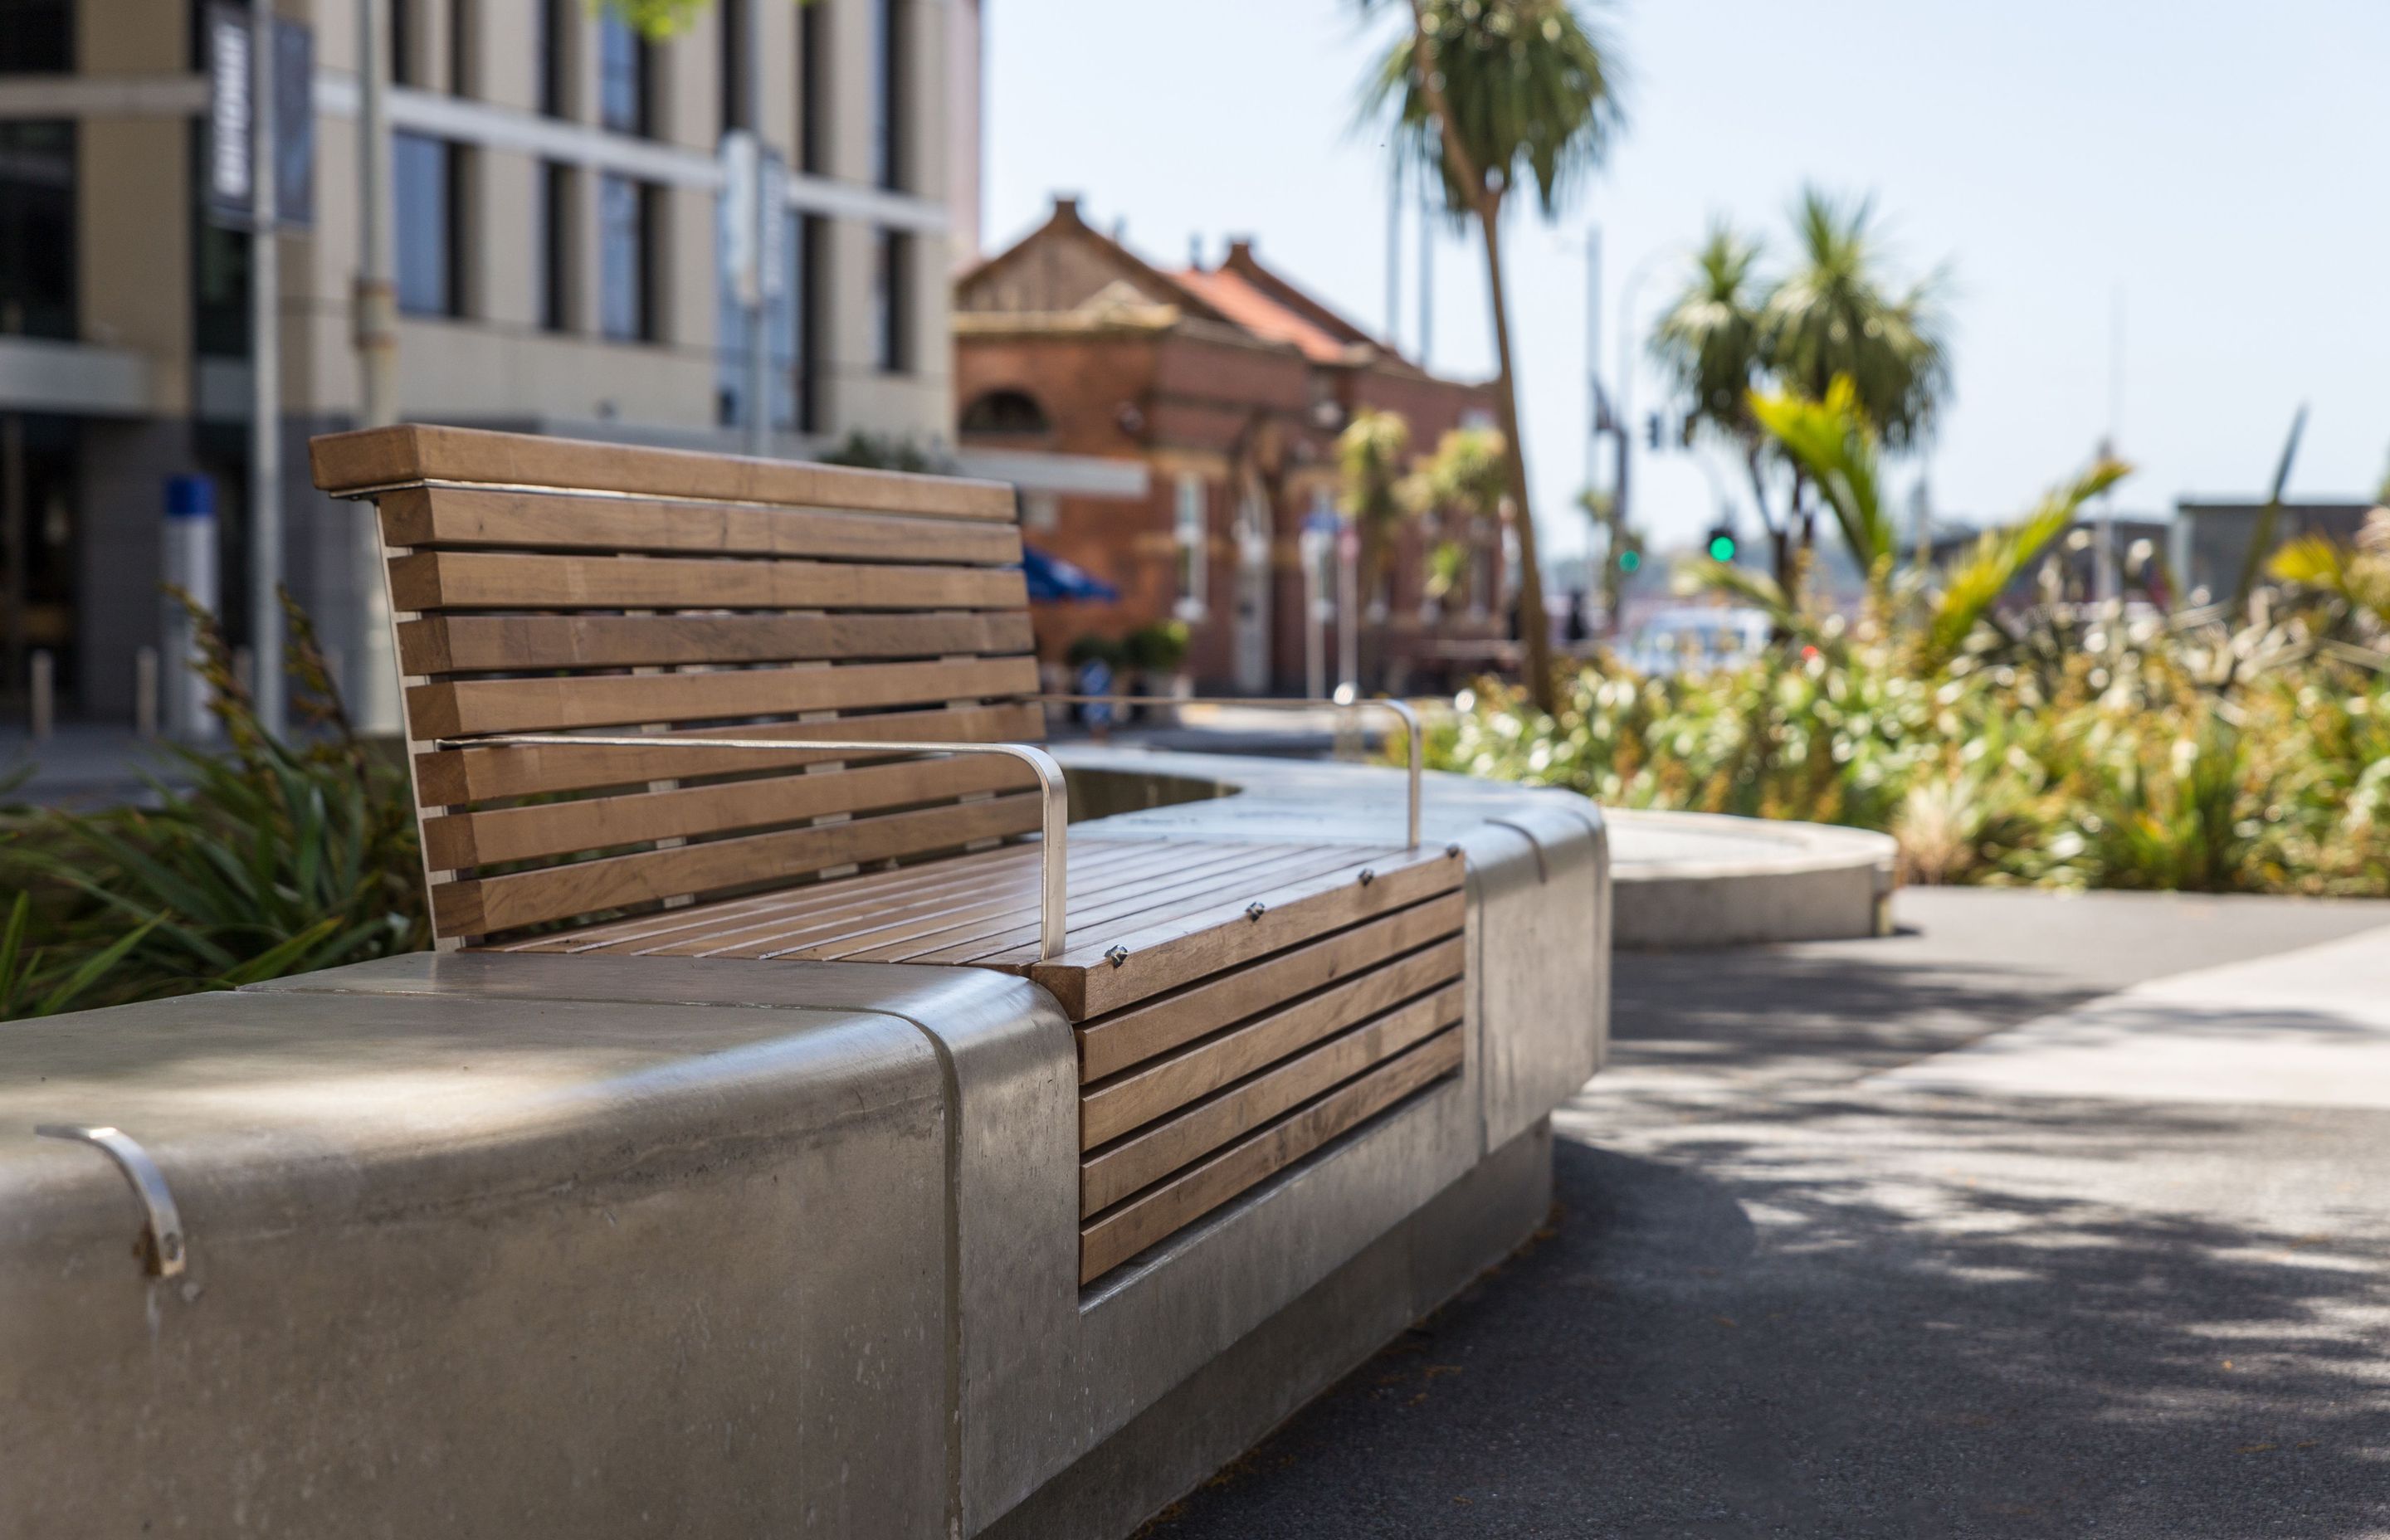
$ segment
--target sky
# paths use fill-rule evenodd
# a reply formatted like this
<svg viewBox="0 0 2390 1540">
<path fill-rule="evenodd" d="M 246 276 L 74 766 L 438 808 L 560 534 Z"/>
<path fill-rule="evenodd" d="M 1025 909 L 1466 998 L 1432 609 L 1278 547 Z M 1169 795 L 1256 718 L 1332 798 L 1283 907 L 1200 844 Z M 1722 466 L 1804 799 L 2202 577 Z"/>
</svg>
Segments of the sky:
<svg viewBox="0 0 2390 1540">
<path fill-rule="evenodd" d="M 1993 7 L 1939 0 L 1620 0 L 1581 6 L 1625 62 L 1626 133 L 1555 224 L 1523 206 L 1511 218 L 1513 332 L 1537 526 L 1554 555 L 1583 546 L 1588 232 L 1599 226 L 1602 266 L 1601 375 L 1613 381 L 1623 319 L 1639 343 L 1712 217 L 1728 216 L 1786 254 L 1788 208 L 1804 183 L 1877 200 L 1896 276 L 1949 264 L 1955 387 L 1934 443 L 1894 478 L 1897 497 L 1922 473 L 1936 516 L 1979 523 L 2009 519 L 2084 461 L 2110 430 L 2139 472 L 2117 492 L 2118 512 L 2166 512 L 2179 497 L 2263 494 L 2295 408 L 2311 408 L 2291 489 L 2316 499 L 2371 495 L 2390 459 L 2390 110 L 2381 70 L 2390 52 L 2390 0 L 2013 0 Z M 1085 216 L 1163 264 L 1218 260 L 1230 235 L 1254 236 L 1261 257 L 1375 331 L 1387 327 L 1388 161 L 1380 135 L 1356 127 L 1358 78 L 1387 45 L 1400 5 L 1364 24 L 1352 0 L 987 0 L 985 241 L 995 250 L 1040 223 L 1055 192 L 1080 194 Z M 1696 450 L 1645 454 L 1638 441 L 1635 520 L 1664 545 L 1695 539 L 1739 485 L 1733 465 Z M 1473 241 L 1435 237 L 1431 363 L 1441 373 L 1492 372 L 1484 266 Z M 1413 357 L 1420 344 L 1419 219 L 1407 221 L 1396 340 Z M 1661 377 L 1638 363 L 1631 397 L 1638 415 L 1665 395 Z"/>
</svg>

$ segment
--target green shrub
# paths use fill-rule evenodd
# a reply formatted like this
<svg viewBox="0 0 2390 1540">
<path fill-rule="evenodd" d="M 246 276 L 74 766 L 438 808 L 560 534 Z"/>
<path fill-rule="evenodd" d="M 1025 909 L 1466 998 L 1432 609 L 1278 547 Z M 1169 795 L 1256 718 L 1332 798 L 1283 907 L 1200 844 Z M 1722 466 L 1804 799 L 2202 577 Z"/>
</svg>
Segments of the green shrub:
<svg viewBox="0 0 2390 1540">
<path fill-rule="evenodd" d="M 0 884 L 19 892 L 0 943 L 0 1019 L 243 984 L 423 947 L 430 942 L 416 828 L 405 765 L 357 738 L 342 710 L 308 621 L 284 595 L 293 699 L 310 730 L 300 744 L 281 742 L 263 733 L 212 616 L 194 610 L 225 751 L 169 748 L 188 785 L 152 782 L 156 803 L 86 814 L 19 806 L 0 809 Z"/>
<path fill-rule="evenodd" d="M 1515 687 L 1481 684 L 1429 738 L 1433 764 L 1472 775 L 1573 788 L 1611 805 L 1802 819 L 1885 830 L 1900 840 L 1908 880 L 2390 896 L 2390 680 L 2375 669 L 2318 652 L 2287 660 L 2217 690 L 2195 672 L 2202 649 L 2160 625 L 2091 653 L 1981 646 L 1927 678 L 1909 677 L 1895 645 L 1830 642 L 1821 648 L 1776 649 L 1741 668 L 1666 678 L 1643 677 L 1606 661 L 1571 681 L 1557 719 L 1535 712 Z"/>
</svg>

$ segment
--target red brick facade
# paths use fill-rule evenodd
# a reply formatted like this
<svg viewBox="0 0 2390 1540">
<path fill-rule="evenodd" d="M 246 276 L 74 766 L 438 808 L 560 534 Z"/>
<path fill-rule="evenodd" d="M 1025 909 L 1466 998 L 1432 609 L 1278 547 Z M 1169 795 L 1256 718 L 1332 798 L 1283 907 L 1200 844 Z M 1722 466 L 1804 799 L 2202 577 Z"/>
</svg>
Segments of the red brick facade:
<svg viewBox="0 0 2390 1540">
<path fill-rule="evenodd" d="M 1121 590 L 1117 604 L 1040 606 L 1036 621 L 1042 655 L 1058 660 L 1074 638 L 1092 633 L 1117 637 L 1176 613 L 1190 622 L 1189 669 L 1204 690 L 1302 691 L 1307 669 L 1303 530 L 1307 517 L 1334 506 L 1336 433 L 1362 408 L 1398 411 L 1409 423 L 1414 453 L 1429 451 L 1446 430 L 1493 417 L 1485 387 L 1428 376 L 1264 267 L 1241 241 L 1217 269 L 1163 272 L 1082 222 L 1072 200 L 1060 200 L 1047 225 L 956 280 L 956 379 L 963 444 L 1144 461 L 1150 486 L 1143 501 L 1030 495 L 1023 506 L 1028 543 L 1086 569 Z M 1457 596 L 1437 613 L 1425 609 L 1424 534 L 1407 524 L 1389 555 L 1384 608 L 1360 624 L 1363 686 L 1412 687 L 1434 677 L 1433 643 L 1484 640 L 1502 629 L 1500 537 L 1493 531 L 1471 532 L 1476 604 Z M 1340 616 L 1327 622 L 1324 651 L 1332 681 Z M 1180 513 L 1200 504 L 1201 543 Z M 1321 593 L 1334 596 L 1332 561 Z"/>
</svg>

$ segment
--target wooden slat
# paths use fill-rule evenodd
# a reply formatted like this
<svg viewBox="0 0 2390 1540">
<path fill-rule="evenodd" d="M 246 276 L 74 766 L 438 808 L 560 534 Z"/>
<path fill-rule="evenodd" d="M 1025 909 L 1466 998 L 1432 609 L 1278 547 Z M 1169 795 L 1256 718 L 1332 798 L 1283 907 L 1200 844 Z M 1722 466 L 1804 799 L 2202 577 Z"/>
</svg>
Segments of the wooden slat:
<svg viewBox="0 0 2390 1540">
<path fill-rule="evenodd" d="M 1461 1020 L 1463 990 L 1457 983 L 1398 1007 L 1087 1158 L 1082 1169 L 1082 1217 L 1091 1215 L 1120 1201 L 1287 1110 Z"/>
<path fill-rule="evenodd" d="M 749 614 L 533 615 L 432 615 L 402 622 L 398 629 L 402 672 L 416 677 L 463 672 L 522 672 L 706 663 L 721 665 L 808 660 L 863 660 L 1025 653 L 1034 646 L 1030 620 L 1023 612 Z"/>
<path fill-rule="evenodd" d="M 1189 841 L 1164 872 L 1136 887 L 1079 906 L 1070 917 L 1070 932 L 1081 941 L 1223 901 L 1246 895 L 1348 864 L 1349 852 L 1342 849 L 1244 852 L 1232 847 L 1224 860 Z M 937 964 L 973 963 L 1015 946 L 1034 946 L 1040 937 L 1036 925 L 1016 921 L 979 924 L 903 947 L 864 954 L 858 960 L 906 961 Z"/>
<path fill-rule="evenodd" d="M 1023 574 L 1017 571 L 969 567 L 853 564 L 773 559 L 756 560 L 430 551 L 395 557 L 389 563 L 392 604 L 401 610 L 605 609 L 858 609 L 909 610 L 1022 609 L 1026 602 Z"/>
<path fill-rule="evenodd" d="M 589 951 L 768 958 L 881 914 L 983 901 L 988 895 L 1033 908 L 1036 901 L 1040 852 L 1034 841 L 957 855 L 678 909 L 649 913 L 559 934 L 507 943 L 499 950 Z M 1075 881 L 1101 876 L 1105 868 L 1134 863 L 1150 846 L 1131 841 L 1093 841 L 1099 849 L 1074 854 L 1070 866 Z"/>
<path fill-rule="evenodd" d="M 1082 1148 L 1092 1149 L 1227 1085 L 1275 1061 L 1460 977 L 1463 966 L 1463 941 L 1452 937 L 1090 1088 L 1082 1097 Z"/>
<path fill-rule="evenodd" d="M 1030 767 L 1009 758 L 973 756 L 905 762 L 818 775 L 780 776 L 765 779 L 426 817 L 422 828 L 427 862 L 436 871 L 520 861 L 667 839 L 687 838 L 847 813 L 899 807 L 978 792 L 1034 789 L 1037 782 Z"/>
<path fill-rule="evenodd" d="M 533 678 L 447 680 L 412 687 L 406 691 L 409 720 L 418 739 L 788 714 L 828 710 L 844 711 L 1034 693 L 1039 684 L 1035 659 L 1023 658 L 758 669 L 675 674 L 547 676 Z"/>
<path fill-rule="evenodd" d="M 1206 980 L 1078 1028 L 1083 1082 L 1093 1083 L 1287 1000 L 1291 1000 L 1441 937 L 1458 934 L 1465 921 L 1465 894 L 1453 892 L 1270 958 Z"/>
<path fill-rule="evenodd" d="M 701 944 L 682 943 L 651 951 L 774 960 L 803 957 L 816 943 L 850 933 L 859 926 L 868 932 L 917 923 L 934 925 L 944 916 L 992 907 L 1034 914 L 1039 905 L 1039 875 L 1035 866 L 1016 864 L 979 866 L 966 876 L 949 880 L 934 866 L 907 868 L 918 879 L 893 886 L 870 898 L 867 905 L 825 911 L 819 908 L 768 918 L 718 932 Z M 1097 874 L 1074 860 L 1073 876 L 1083 879 Z M 845 891 L 861 879 L 848 879 L 832 886 Z"/>
<path fill-rule="evenodd" d="M 478 482 L 739 502 L 835 507 L 1007 521 L 1016 517 L 1014 489 L 1002 483 L 623 445 L 445 427 L 403 425 L 318 436 L 309 445 L 316 486 L 334 494 L 426 481 Z"/>
<path fill-rule="evenodd" d="M 1089 1282 L 1300 1159 L 1461 1065 L 1464 1035 L 1449 1030 L 1232 1145 L 1193 1167 L 1082 1226 L 1082 1283 Z"/>
<path fill-rule="evenodd" d="M 436 932 L 442 936 L 482 935 L 590 913 L 852 863 L 881 859 L 1028 831 L 1038 823 L 1040 798 L 1022 795 L 838 824 L 722 840 L 524 872 L 434 885 L 431 893 Z"/>
<path fill-rule="evenodd" d="M 1371 862 L 1375 880 L 1362 884 L 1356 872 L 1343 871 L 1257 896 L 1266 908 L 1259 919 L 1247 920 L 1242 905 L 1232 904 L 1178 917 L 1139 931 L 1109 937 L 1047 964 L 1015 953 L 984 960 L 983 965 L 1021 967 L 1056 995 L 1073 1020 L 1085 1020 L 1162 992 L 1459 886 L 1465 874 L 1459 853 L 1424 850 Z M 1118 967 L 1105 960 L 1104 950 L 1117 944 L 1128 952 Z"/>
<path fill-rule="evenodd" d="M 392 545 L 668 553 L 810 558 L 824 559 L 1003 565 L 1021 561 L 1021 539 L 1011 523 L 908 517 L 886 512 L 855 512 L 460 487 L 414 487 L 392 491 L 378 499 L 386 543 Z"/>
<path fill-rule="evenodd" d="M 705 943 L 677 943 L 660 950 L 764 958 L 889 960 L 881 951 L 908 955 L 919 946 L 888 945 L 898 938 L 933 933 L 970 922 L 973 928 L 1028 918 L 1033 931 L 1040 874 L 1038 849 L 1032 843 L 1002 853 L 908 868 L 902 872 L 860 876 L 790 893 L 732 901 L 747 914 L 704 926 Z M 1066 914 L 1072 926 L 1110 896 L 1144 886 L 1156 864 L 1184 869 L 1189 859 L 1186 844 L 1099 841 L 1083 844 L 1068 853 Z M 1202 859 L 1217 866 L 1252 862 L 1269 846 L 1205 849 Z"/>
<path fill-rule="evenodd" d="M 549 746 L 437 751 L 417 756 L 416 768 L 420 798 L 429 806 L 447 806 L 650 781 L 793 768 L 827 761 L 851 762 L 863 757 L 850 752 L 796 750 L 784 753 L 679 747 L 662 738 L 653 748 L 605 749 Z M 1033 704 L 1007 704 L 801 723 L 761 724 L 683 733 L 687 738 L 735 737 L 802 742 L 809 738 L 884 739 L 896 746 L 908 741 L 1038 741 L 1043 736 L 1043 710 Z"/>
</svg>

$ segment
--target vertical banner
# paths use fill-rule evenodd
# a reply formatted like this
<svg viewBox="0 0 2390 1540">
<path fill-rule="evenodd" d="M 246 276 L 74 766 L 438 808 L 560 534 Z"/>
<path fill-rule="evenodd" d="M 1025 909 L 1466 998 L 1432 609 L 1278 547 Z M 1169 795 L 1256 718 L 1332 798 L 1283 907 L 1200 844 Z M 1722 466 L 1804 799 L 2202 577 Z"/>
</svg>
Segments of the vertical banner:
<svg viewBox="0 0 2390 1540">
<path fill-rule="evenodd" d="M 210 4 L 205 14 L 207 65 L 211 90 L 205 205 L 210 221 L 220 225 L 245 229 L 251 221 L 253 191 L 252 134 L 254 67 L 247 13 L 222 4 Z"/>
</svg>

